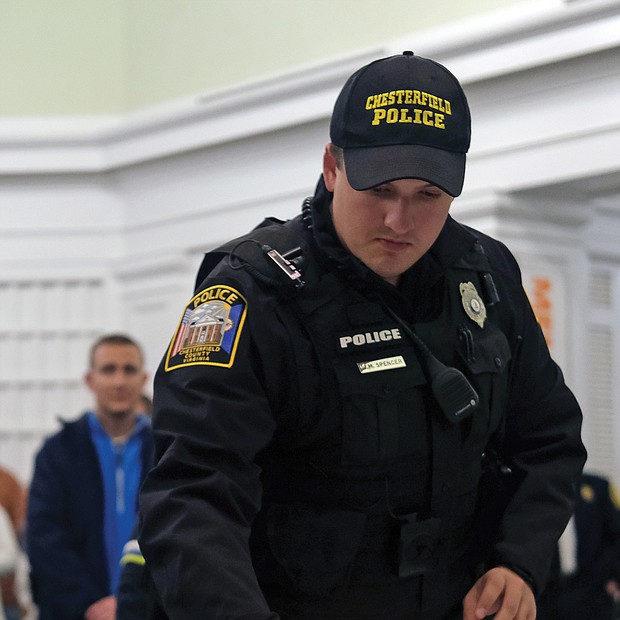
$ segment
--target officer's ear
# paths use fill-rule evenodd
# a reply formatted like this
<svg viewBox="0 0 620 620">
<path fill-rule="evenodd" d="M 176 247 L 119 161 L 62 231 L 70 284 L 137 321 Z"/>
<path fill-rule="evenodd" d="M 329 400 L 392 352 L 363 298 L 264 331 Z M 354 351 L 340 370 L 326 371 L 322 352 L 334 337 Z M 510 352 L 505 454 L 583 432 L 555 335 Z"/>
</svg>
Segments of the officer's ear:
<svg viewBox="0 0 620 620">
<path fill-rule="evenodd" d="M 323 159 L 323 175 L 325 184 L 328 191 L 333 192 L 335 186 L 336 176 L 338 169 L 338 162 L 332 153 L 329 143 L 325 148 Z"/>
</svg>

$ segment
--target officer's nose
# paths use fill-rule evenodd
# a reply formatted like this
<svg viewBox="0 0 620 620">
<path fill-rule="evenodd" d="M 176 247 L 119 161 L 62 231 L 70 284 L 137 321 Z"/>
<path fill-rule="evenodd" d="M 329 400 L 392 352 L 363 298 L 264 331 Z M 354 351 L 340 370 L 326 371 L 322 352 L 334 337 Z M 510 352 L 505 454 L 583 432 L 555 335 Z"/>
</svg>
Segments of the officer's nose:
<svg viewBox="0 0 620 620">
<path fill-rule="evenodd" d="M 414 224 L 413 209 L 409 200 L 402 199 L 390 204 L 384 218 L 384 225 L 397 234 L 403 234 L 411 230 Z"/>
</svg>

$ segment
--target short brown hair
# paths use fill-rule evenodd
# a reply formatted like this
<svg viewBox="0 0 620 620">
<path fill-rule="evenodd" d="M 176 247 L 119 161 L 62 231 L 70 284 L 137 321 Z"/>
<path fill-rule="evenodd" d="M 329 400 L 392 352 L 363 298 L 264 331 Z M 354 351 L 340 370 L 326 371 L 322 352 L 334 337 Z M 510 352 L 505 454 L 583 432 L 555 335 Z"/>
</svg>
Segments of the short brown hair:
<svg viewBox="0 0 620 620">
<path fill-rule="evenodd" d="M 330 143 L 329 147 L 331 155 L 333 156 L 336 161 L 337 167 L 342 170 L 344 167 L 344 153 L 342 148 L 332 143 Z"/>
<path fill-rule="evenodd" d="M 136 347 L 140 355 L 140 360 L 142 364 L 144 358 L 141 346 L 134 340 L 125 334 L 116 333 L 101 336 L 91 345 L 89 356 L 90 369 L 93 367 L 95 351 L 102 345 L 127 345 Z"/>
</svg>

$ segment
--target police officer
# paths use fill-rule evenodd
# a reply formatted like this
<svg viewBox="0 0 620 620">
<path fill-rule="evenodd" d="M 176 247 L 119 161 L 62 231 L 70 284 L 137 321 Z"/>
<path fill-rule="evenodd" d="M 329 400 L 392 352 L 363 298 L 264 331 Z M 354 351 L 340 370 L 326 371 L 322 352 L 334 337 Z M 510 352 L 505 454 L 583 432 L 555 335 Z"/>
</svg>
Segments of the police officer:
<svg viewBox="0 0 620 620">
<path fill-rule="evenodd" d="M 350 77 L 336 101 L 319 184 L 299 216 L 285 223 L 272 220 L 206 256 L 193 298 L 189 301 L 156 376 L 154 421 L 158 462 L 143 488 L 140 545 L 167 616 L 173 620 L 350 618 L 358 620 L 477 619 L 496 613 L 497 620 L 532 620 L 555 544 L 572 511 L 574 485 L 586 457 L 580 438 L 581 412 L 549 352 L 521 285 L 519 267 L 504 245 L 450 218 L 451 200 L 461 193 L 470 138 L 470 115 L 465 95 L 455 77 L 438 63 L 407 52 L 368 64 Z"/>
</svg>

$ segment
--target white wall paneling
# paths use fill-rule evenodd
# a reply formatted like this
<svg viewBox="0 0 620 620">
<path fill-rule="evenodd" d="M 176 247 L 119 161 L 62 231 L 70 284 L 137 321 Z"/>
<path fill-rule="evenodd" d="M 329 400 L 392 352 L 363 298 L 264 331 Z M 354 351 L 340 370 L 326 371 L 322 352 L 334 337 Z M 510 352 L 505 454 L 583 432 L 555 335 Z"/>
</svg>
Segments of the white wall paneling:
<svg viewBox="0 0 620 620">
<path fill-rule="evenodd" d="M 90 344 L 104 329 L 109 301 L 105 280 L 93 274 L 89 277 L 52 277 L 48 271 L 44 277 L 30 278 L 0 278 L 0 427 L 0 452 L 3 462 L 13 467 L 24 481 L 29 479 L 32 464 L 31 455 L 45 435 L 58 427 L 58 418 L 71 419 L 91 405 L 91 399 L 81 380 L 86 369 Z"/>
</svg>

